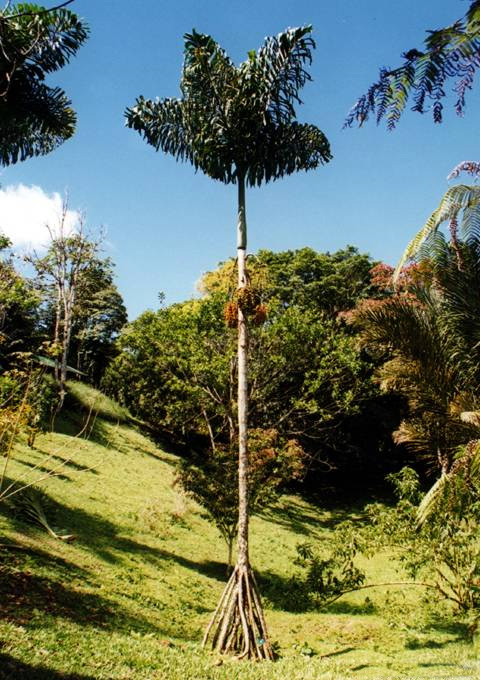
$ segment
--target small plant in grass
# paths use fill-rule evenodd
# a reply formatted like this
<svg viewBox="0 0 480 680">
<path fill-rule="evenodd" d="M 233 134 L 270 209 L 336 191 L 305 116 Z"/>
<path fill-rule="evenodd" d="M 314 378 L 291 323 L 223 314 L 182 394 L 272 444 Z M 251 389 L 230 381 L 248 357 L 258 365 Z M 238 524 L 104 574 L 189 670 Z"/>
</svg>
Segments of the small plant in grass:
<svg viewBox="0 0 480 680">
<path fill-rule="evenodd" d="M 303 568 L 303 573 L 301 579 L 294 579 L 300 592 L 305 594 L 310 605 L 317 607 L 325 606 L 340 598 L 343 594 L 355 590 L 363 585 L 365 581 L 365 573 L 356 566 L 355 559 L 357 553 L 364 552 L 366 548 L 363 541 L 363 536 L 354 523 L 347 521 L 340 524 L 333 533 L 332 539 L 329 543 L 330 551 L 327 555 L 316 549 L 309 542 L 297 545 L 297 556 L 295 563 Z"/>
<path fill-rule="evenodd" d="M 13 514 L 23 521 L 33 524 L 42 528 L 52 537 L 64 541 L 71 541 L 75 538 L 73 534 L 68 534 L 56 527 L 52 526 L 47 508 L 48 503 L 46 495 L 39 489 L 31 486 L 25 487 L 18 486 L 13 488 L 6 503 L 12 508 Z"/>
<path fill-rule="evenodd" d="M 191 459 L 180 460 L 177 479 L 187 494 L 203 507 L 220 532 L 228 547 L 227 572 L 231 567 L 234 540 L 237 534 L 238 518 L 238 467 L 236 451 L 238 445 L 235 439 L 231 445 L 217 445 L 205 453 L 196 455 Z M 251 511 L 256 512 L 274 502 L 282 485 L 289 481 L 300 478 L 304 471 L 304 453 L 296 440 L 282 440 L 275 429 L 250 429 L 248 442 L 250 456 L 249 479 L 249 500 Z"/>
<path fill-rule="evenodd" d="M 394 486 L 399 501 L 393 508 L 374 503 L 366 508 L 371 521 L 368 537 L 371 546 L 394 548 L 409 576 L 432 591 L 436 592 L 437 598 L 451 602 L 458 612 L 473 622 L 477 620 L 480 603 L 480 544 L 478 532 L 478 525 L 480 518 L 480 506 L 475 489 L 476 483 L 469 473 L 465 476 L 457 475 L 454 483 L 440 491 L 438 483 L 425 495 L 421 493 L 418 475 L 411 469 L 405 468 L 398 473 L 389 477 Z M 437 489 L 436 507 L 427 513 L 426 506 L 432 504 L 431 493 Z M 465 500 L 469 493 L 471 503 Z"/>
</svg>

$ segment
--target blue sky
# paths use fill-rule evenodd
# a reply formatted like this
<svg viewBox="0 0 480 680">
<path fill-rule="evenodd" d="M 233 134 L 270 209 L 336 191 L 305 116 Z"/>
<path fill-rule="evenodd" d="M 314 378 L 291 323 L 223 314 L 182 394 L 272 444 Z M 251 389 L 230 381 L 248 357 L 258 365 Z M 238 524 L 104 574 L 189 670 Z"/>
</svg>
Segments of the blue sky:
<svg viewBox="0 0 480 680">
<path fill-rule="evenodd" d="M 480 88 L 468 95 L 465 118 L 457 118 L 450 103 L 446 105 L 445 122 L 439 126 L 428 115 L 406 114 L 393 134 L 371 122 L 360 129 L 342 130 L 343 121 L 352 104 L 377 76 L 379 67 L 399 65 L 401 52 L 422 43 L 426 30 L 445 26 L 464 14 L 469 3 L 462 0 L 338 0 L 334 2 L 292 0 L 237 1 L 179 0 L 175 4 L 153 0 L 76 0 L 70 7 L 89 23 L 92 36 L 69 65 L 50 80 L 66 89 L 78 114 L 77 136 L 50 155 L 5 168 L 0 175 L 2 189 L 20 184 L 39 187 L 48 194 L 68 192 L 71 208 L 84 210 L 91 228 L 105 227 L 107 234 L 106 252 L 117 264 L 117 282 L 133 319 L 146 308 L 156 308 L 158 291 L 165 291 L 167 304 L 193 296 L 200 275 L 235 253 L 235 187 L 222 185 L 146 145 L 136 133 L 124 127 L 123 111 L 141 94 L 148 98 L 178 96 L 184 33 L 192 29 L 211 34 L 237 63 L 245 59 L 248 50 L 258 48 L 266 37 L 291 26 L 313 23 L 317 46 L 311 71 L 314 80 L 303 89 L 304 105 L 298 109 L 298 120 L 317 124 L 329 138 L 334 158 L 330 164 L 310 173 L 301 173 L 247 193 L 247 212 L 250 252 L 263 248 L 282 250 L 310 246 L 320 251 L 333 251 L 351 243 L 376 258 L 395 264 L 410 238 L 436 206 L 447 186 L 446 175 L 461 160 L 479 158 L 477 125 Z"/>
</svg>

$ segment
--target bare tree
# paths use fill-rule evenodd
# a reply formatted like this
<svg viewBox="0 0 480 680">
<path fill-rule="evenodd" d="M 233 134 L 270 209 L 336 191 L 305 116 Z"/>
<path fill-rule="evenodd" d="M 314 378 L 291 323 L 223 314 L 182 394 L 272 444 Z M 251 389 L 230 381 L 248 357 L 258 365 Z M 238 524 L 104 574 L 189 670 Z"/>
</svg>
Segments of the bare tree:
<svg viewBox="0 0 480 680">
<path fill-rule="evenodd" d="M 83 215 L 79 216 L 78 224 L 74 231 L 68 228 L 68 201 L 65 199 L 57 227 L 47 226 L 50 237 L 50 243 L 46 255 L 40 257 L 36 254 L 27 258 L 36 270 L 38 282 L 44 294 L 54 300 L 53 344 L 52 351 L 55 361 L 55 377 L 59 385 L 60 394 L 58 410 L 62 407 L 65 396 L 65 385 L 67 377 L 67 364 L 75 313 L 75 305 L 81 276 L 93 263 L 98 253 L 101 240 L 93 240 L 85 233 L 85 219 Z"/>
</svg>

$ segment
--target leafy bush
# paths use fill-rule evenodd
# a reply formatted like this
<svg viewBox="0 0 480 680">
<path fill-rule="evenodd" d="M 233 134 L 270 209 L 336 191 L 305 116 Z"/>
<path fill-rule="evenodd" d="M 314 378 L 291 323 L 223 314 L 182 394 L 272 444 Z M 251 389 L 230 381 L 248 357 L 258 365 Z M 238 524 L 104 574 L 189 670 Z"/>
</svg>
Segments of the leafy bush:
<svg viewBox="0 0 480 680">
<path fill-rule="evenodd" d="M 365 581 L 365 573 L 354 563 L 357 553 L 365 551 L 365 546 L 362 535 L 357 525 L 350 521 L 345 521 L 338 525 L 332 535 L 332 540 L 328 542 L 330 550 L 328 554 L 315 547 L 310 543 L 304 543 L 297 546 L 297 556 L 295 563 L 303 568 L 303 574 L 299 579 L 295 577 L 295 583 L 311 606 L 322 607 L 332 603 L 346 593 L 355 590 L 363 585 Z"/>
<path fill-rule="evenodd" d="M 371 547 L 391 547 L 395 549 L 410 577 L 436 592 L 438 596 L 451 602 L 460 613 L 470 616 L 480 607 L 480 544 L 478 532 L 480 517 L 480 505 L 478 500 L 467 505 L 463 502 L 459 513 L 458 494 L 465 496 L 466 489 L 461 490 L 462 482 L 457 478 L 455 486 L 445 492 L 443 499 L 425 521 L 419 524 L 419 501 L 425 497 L 420 488 L 419 476 L 412 469 L 404 468 L 397 474 L 391 476 L 399 502 L 391 508 L 376 503 L 366 507 L 371 524 L 366 534 Z"/>
</svg>

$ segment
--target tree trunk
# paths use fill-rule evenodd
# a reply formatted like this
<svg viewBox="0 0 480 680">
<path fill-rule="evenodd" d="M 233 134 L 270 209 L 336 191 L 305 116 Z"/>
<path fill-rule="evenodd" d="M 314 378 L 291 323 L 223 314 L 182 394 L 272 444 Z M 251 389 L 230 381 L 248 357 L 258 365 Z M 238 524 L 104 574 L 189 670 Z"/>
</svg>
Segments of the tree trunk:
<svg viewBox="0 0 480 680">
<path fill-rule="evenodd" d="M 238 483 L 239 503 L 238 528 L 238 551 L 237 562 L 204 635 L 203 646 L 206 645 L 212 631 L 211 644 L 213 649 L 221 653 L 233 652 L 240 658 L 274 659 L 274 655 L 269 641 L 258 588 L 249 561 L 249 501 L 248 472 L 249 466 L 247 441 L 248 437 L 248 331 L 246 313 L 239 302 L 238 307 Z M 245 209 L 245 178 L 239 175 L 238 182 L 237 262 L 238 266 L 238 291 L 248 286 L 246 264 L 247 233 Z"/>
<path fill-rule="evenodd" d="M 57 282 L 57 295 L 55 317 L 54 336 L 53 341 L 56 353 L 57 353 L 60 342 L 61 309 L 61 286 Z M 55 356 L 55 379 L 58 383 L 60 380 L 60 375 L 59 362 L 57 354 Z"/>
<path fill-rule="evenodd" d="M 238 305 L 238 345 L 237 349 L 238 365 L 238 477 L 239 506 L 238 537 L 238 565 L 244 569 L 249 565 L 248 529 L 249 518 L 248 501 L 248 469 L 249 465 L 247 444 L 248 428 L 248 332 L 245 314 L 240 305 Z M 247 285 L 246 258 L 247 238 L 245 207 L 245 184 L 243 178 L 238 185 L 238 212 L 237 237 L 238 290 L 244 289 Z"/>
</svg>

